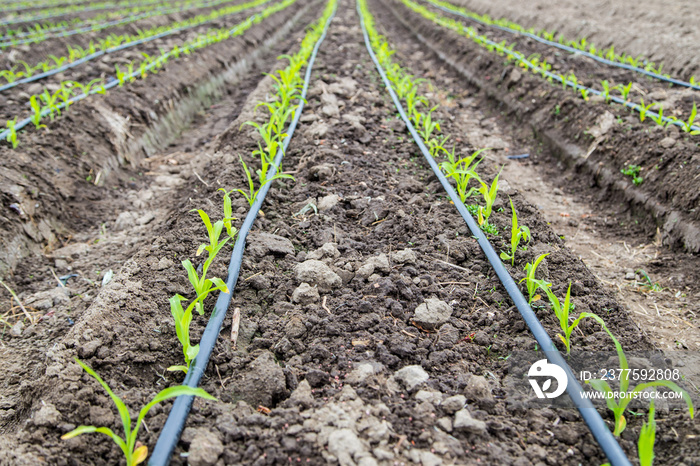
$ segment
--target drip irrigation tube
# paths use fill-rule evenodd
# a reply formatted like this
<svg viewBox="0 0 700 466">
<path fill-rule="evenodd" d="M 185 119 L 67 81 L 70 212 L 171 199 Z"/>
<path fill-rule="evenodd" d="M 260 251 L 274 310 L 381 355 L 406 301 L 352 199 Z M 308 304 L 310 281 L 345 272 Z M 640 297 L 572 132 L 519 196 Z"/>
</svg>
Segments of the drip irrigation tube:
<svg viewBox="0 0 700 466">
<path fill-rule="evenodd" d="M 490 27 L 514 34 L 528 37 L 538 42 L 564 50 L 568 52 L 585 56 L 601 63 L 629 70 L 663 81 L 671 83 L 678 86 L 687 87 L 696 90 L 700 90 L 700 85 L 696 85 L 682 80 L 672 78 L 645 70 L 635 66 L 606 59 L 597 55 L 555 42 L 543 38 L 538 35 L 503 26 L 488 23 L 470 16 L 460 11 L 437 4 L 430 0 L 426 0 L 431 5 L 446 12 L 454 14 L 476 22 L 485 26 Z"/>
<path fill-rule="evenodd" d="M 66 102 L 56 106 L 56 109 L 61 110 L 77 102 L 86 98 L 91 95 L 98 93 L 98 90 L 92 90 L 87 94 L 83 93 L 70 99 Z M 244 21 L 230 30 L 228 33 L 232 35 L 249 22 L 254 23 L 257 18 L 262 17 L 260 12 L 250 16 Z M 145 71 L 149 71 L 171 57 L 174 52 L 170 52 L 160 57 L 145 67 Z M 33 122 L 33 117 L 28 117 L 16 123 L 14 129 L 17 132 Z M 111 81 L 104 85 L 104 90 L 106 91 L 119 85 L 119 81 L 115 78 L 111 78 Z M 125 82 L 140 75 L 142 70 L 138 70 L 124 77 Z M 0 132 L 0 141 L 6 140 L 12 131 L 8 129 Z M 51 114 L 52 109 L 46 108 L 41 113 L 42 118 Z"/>
<path fill-rule="evenodd" d="M 116 52 L 174 34 L 203 25 L 222 18 L 240 13 L 249 8 L 253 8 L 265 4 L 271 0 L 266 0 L 261 3 L 215 18 L 210 19 L 193 24 L 172 29 L 152 36 L 126 43 L 90 54 L 80 59 L 57 68 L 26 78 L 0 86 L 0 92 L 13 88 L 19 85 L 36 81 L 51 76 L 80 65 L 101 56 Z"/>
<path fill-rule="evenodd" d="M 270 186 L 269 182 L 261 187 L 239 231 L 231 257 L 226 284 L 231 293 L 220 293 L 211 316 L 200 340 L 200 350 L 193 362 L 182 384 L 196 389 L 206 369 L 210 355 L 216 343 L 236 285 L 239 274 L 247 237 L 269 190 Z M 170 458 L 179 440 L 194 399 L 194 397 L 182 395 L 176 398 L 167 420 L 160 434 L 148 464 L 152 466 L 164 466 L 169 464 Z M 287 135 L 283 142 L 282 150 L 278 153 L 271 165 L 271 172 L 269 177 L 274 177 L 291 140 L 302 113 L 309 84 L 313 65 L 318 51 L 325 37 L 335 13 L 335 8 L 326 23 L 324 29 L 309 58 L 304 79 L 304 83 L 295 114 L 287 130 Z"/>
<path fill-rule="evenodd" d="M 488 260 L 549 361 L 565 370 L 568 379 L 567 392 L 601 448 L 613 466 L 632 466 L 630 462 L 595 408 L 590 401 L 582 396 L 583 390 L 577 379 L 541 324 L 520 291 L 517 285 L 504 266 L 493 247 L 470 214 L 433 158 L 406 114 L 399 99 L 373 51 L 358 1 L 357 8 L 363 32 L 366 47 L 401 117 L 431 168 L 450 197 L 472 233 L 477 239 Z"/>
<path fill-rule="evenodd" d="M 49 39 L 67 37 L 88 32 L 95 32 L 115 26 L 133 22 L 146 18 L 170 14 L 176 12 L 183 12 L 195 9 L 200 9 L 221 4 L 230 2 L 232 0 L 216 0 L 208 3 L 194 3 L 190 4 L 183 2 L 180 6 L 158 9 L 150 11 L 134 16 L 130 16 L 126 18 L 86 26 L 52 35 L 45 35 L 37 37 L 31 37 L 17 41 L 7 40 L 11 38 L 6 36 L 2 37 L 3 42 L 0 42 L 0 48 L 8 47 L 30 43 L 38 43 Z M 22 35 L 13 36 L 16 38 L 37 35 L 36 30 Z M 54 30 L 64 29 L 68 26 L 56 29 Z M 45 33 L 51 31 L 41 31 Z"/>
</svg>

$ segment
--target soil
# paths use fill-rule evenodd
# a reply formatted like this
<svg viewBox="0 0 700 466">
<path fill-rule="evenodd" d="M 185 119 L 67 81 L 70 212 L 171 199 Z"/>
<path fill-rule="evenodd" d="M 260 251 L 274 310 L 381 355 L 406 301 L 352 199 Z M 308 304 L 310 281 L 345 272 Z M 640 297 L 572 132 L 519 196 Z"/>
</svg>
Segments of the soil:
<svg viewBox="0 0 700 466">
<path fill-rule="evenodd" d="M 342 1 L 313 69 L 308 103 L 283 165 L 296 179 L 275 182 L 251 233 L 231 309 L 240 308 L 240 331 L 233 341 L 229 314 L 201 386 L 220 401 L 196 401 L 171 464 L 601 464 L 606 461 L 579 414 L 567 407 L 534 405 L 508 391 L 520 373 L 509 357 L 537 349 L 535 342 L 465 225 L 421 157 L 391 103 L 366 52 L 353 3 Z M 193 259 L 206 233 L 192 208 L 203 208 L 216 219 L 222 215 L 220 189 L 243 187 L 245 178 L 238 156 L 254 167 L 255 132 L 241 123 L 264 116 L 254 106 L 271 95 L 273 81 L 260 75 L 280 67 L 277 56 L 295 50 L 304 26 L 317 17 L 318 3 L 295 23 L 284 40 L 273 35 L 295 12 L 279 12 L 236 41 L 194 55 L 191 62 L 173 63 L 156 75 L 79 105 L 51 125 L 51 133 L 33 133 L 20 152 L 1 149 L 8 176 L 26 193 L 20 206 L 41 204 L 22 222 L 6 207 L 2 238 L 25 244 L 24 258 L 7 259 L 8 281 L 39 322 L 5 329 L 0 350 L 8 375 L 0 383 L 0 464 L 117 464 L 122 453 L 107 437 L 90 435 L 63 442 L 60 435 L 85 422 L 120 428 L 111 400 L 72 360 L 76 355 L 96 370 L 133 411 L 183 376 L 165 370 L 182 359 L 167 301 L 174 294 L 192 295 L 180 261 Z M 519 280 L 524 263 L 549 252 L 541 269 L 560 297 L 571 282 L 575 310 L 600 313 L 628 352 L 646 353 L 642 364 L 665 359 L 650 324 L 639 328 L 627 298 L 640 292 L 619 293 L 600 278 L 619 283 L 620 270 L 643 262 L 652 276 L 677 275 L 676 289 L 687 291 L 685 311 L 695 312 L 697 258 L 661 245 L 640 247 L 656 230 L 645 217 L 630 226 L 624 196 L 611 201 L 573 171 L 554 173 L 555 155 L 527 130 L 514 130 L 515 118 L 527 116 L 494 101 L 488 88 L 479 89 L 425 48 L 380 2 L 370 2 L 372 10 L 403 66 L 432 81 L 431 96 L 442 103 L 436 115 L 465 154 L 485 145 L 495 147 L 479 167 L 491 179 L 511 153 L 530 152 L 529 159 L 507 162 L 492 220 L 500 234 L 489 237 L 498 251 L 509 248 L 511 210 L 505 196 L 512 198 L 522 224 L 529 225 L 534 238 L 509 270 Z M 694 442 L 699 426 L 679 408 L 659 406 L 663 420 L 656 446 L 657 464 L 692 464 L 700 461 Z M 237 73 L 200 113 L 171 127 L 162 123 L 187 94 L 184 90 L 230 68 L 220 63 L 246 62 L 265 39 L 276 42 Z M 573 228 L 595 245 L 633 234 L 641 240 L 622 245 L 637 252 L 618 264 L 621 253 L 608 246 L 616 265 L 583 263 L 575 234 Z M 129 116 L 128 130 L 141 146 L 114 143 L 116 131 L 74 131 L 92 119 L 103 126 L 104 115 Z M 609 339 L 595 324 L 585 321 L 572 339 L 576 347 L 589 352 L 610 350 Z M 153 409 L 138 437 L 151 450 L 172 404 L 167 402 Z M 633 416 L 619 443 L 634 458 L 641 417 Z M 451 311 L 435 326 L 421 320 L 419 306 L 428 303 Z M 558 322 L 543 306 L 536 311 L 551 336 L 557 334 Z M 65 156 L 62 147 L 92 148 L 88 161 Z M 81 181 L 90 165 L 106 174 L 97 185 Z M 224 278 L 227 260 L 225 253 L 213 264 L 210 274 Z M 33 241 L 20 233 L 42 221 L 47 225 Z M 240 196 L 233 201 L 236 217 L 244 217 L 249 206 Z M 200 336 L 207 319 L 195 316 L 192 335 Z M 670 306 L 669 290 L 648 295 Z M 78 274 L 57 289 L 55 275 Z M 3 194 L 5 206 L 19 200 L 10 188 Z M 7 305 L 12 323 L 21 322 L 20 311 Z M 451 36 L 458 48 L 468 59 L 472 50 Z M 683 357 L 684 369 L 697 374 L 698 366 Z M 54 161 L 65 174 L 62 183 L 53 175 Z M 690 345 L 696 344 L 697 327 L 691 321 Z M 414 27 L 429 27 L 402 11 Z M 520 85 L 538 86 L 525 75 Z M 569 125 L 557 129 L 572 138 Z M 691 319 L 679 309 L 676 318 Z"/>
<path fill-rule="evenodd" d="M 634 56 L 640 55 L 665 66 L 664 72 L 672 72 L 686 79 L 700 73 L 700 56 L 692 45 L 700 41 L 700 32 L 692 26 L 700 20 L 699 14 L 691 0 L 644 0 L 640 1 L 620 0 L 612 4 L 605 2 L 580 3 L 573 0 L 563 0 L 555 4 L 542 0 L 520 3 L 516 6 L 504 0 L 457 0 L 453 2 L 481 14 L 488 14 L 495 18 L 505 18 L 519 23 L 528 28 L 544 29 L 562 34 L 570 40 L 586 38 L 601 49 L 614 45 L 617 53 L 625 52 Z"/>
</svg>

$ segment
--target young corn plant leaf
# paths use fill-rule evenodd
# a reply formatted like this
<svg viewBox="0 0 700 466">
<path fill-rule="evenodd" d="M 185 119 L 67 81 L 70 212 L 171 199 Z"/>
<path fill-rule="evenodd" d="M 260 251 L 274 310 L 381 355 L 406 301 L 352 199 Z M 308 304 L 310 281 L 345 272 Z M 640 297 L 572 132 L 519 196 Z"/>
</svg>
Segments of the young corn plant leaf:
<svg viewBox="0 0 700 466">
<path fill-rule="evenodd" d="M 656 430 L 655 413 L 655 407 L 654 400 L 652 397 L 650 404 L 648 415 L 648 422 L 644 423 L 640 431 L 638 442 L 638 455 L 640 463 L 640 466 L 652 466 L 654 457 L 654 447 Z"/>
<path fill-rule="evenodd" d="M 546 289 L 551 286 L 551 283 L 536 278 L 536 274 L 537 268 L 544 258 L 550 254 L 548 253 L 538 256 L 534 263 L 527 263 L 524 269 L 526 273 L 526 278 L 521 279 L 519 283 L 526 282 L 529 298 L 529 304 L 540 299 L 540 295 L 535 294 L 539 288 Z"/>
<path fill-rule="evenodd" d="M 607 327 L 601 318 L 596 316 L 595 320 L 600 324 L 612 340 L 615 346 L 620 365 L 619 385 L 620 384 L 619 392 L 615 392 L 610 386 L 607 380 L 599 379 L 588 380 L 586 383 L 591 385 L 595 390 L 606 394 L 606 403 L 609 409 L 613 412 L 615 420 L 613 434 L 618 437 L 624 430 L 627 424 L 624 414 L 629 404 L 634 398 L 636 393 L 640 393 L 645 390 L 650 388 L 663 387 L 667 388 L 681 395 L 686 403 L 691 419 L 694 418 L 694 407 L 691 399 L 688 393 L 673 382 L 668 380 L 656 380 L 649 382 L 644 382 L 637 385 L 631 390 L 629 390 L 630 381 L 629 378 L 629 364 L 621 345 L 617 339 Z M 618 396 L 623 393 L 627 396 Z"/>
<path fill-rule="evenodd" d="M 516 251 L 522 239 L 529 243 L 531 239 L 530 229 L 526 226 L 519 227 L 517 215 L 512 199 L 510 199 L 510 203 L 512 211 L 512 220 L 511 243 L 511 250 L 510 254 L 501 251 L 500 256 L 502 260 L 510 260 L 513 267 L 514 265 Z"/>
<path fill-rule="evenodd" d="M 137 437 L 140 426 L 148 413 L 155 405 L 168 399 L 183 395 L 197 396 L 206 399 L 216 401 L 216 399 L 201 388 L 194 388 L 181 385 L 167 388 L 158 393 L 150 402 L 141 409 L 132 430 L 130 413 L 123 401 L 116 395 L 97 373 L 77 358 L 75 358 L 76 362 L 91 376 L 99 383 L 108 394 L 116 406 L 119 413 L 124 431 L 124 438 L 120 437 L 107 427 L 81 426 L 65 434 L 60 438 L 67 440 L 86 433 L 101 433 L 110 437 L 120 448 L 124 454 L 127 466 L 135 466 L 143 462 L 147 458 L 148 450 L 146 446 L 137 446 Z"/>
</svg>

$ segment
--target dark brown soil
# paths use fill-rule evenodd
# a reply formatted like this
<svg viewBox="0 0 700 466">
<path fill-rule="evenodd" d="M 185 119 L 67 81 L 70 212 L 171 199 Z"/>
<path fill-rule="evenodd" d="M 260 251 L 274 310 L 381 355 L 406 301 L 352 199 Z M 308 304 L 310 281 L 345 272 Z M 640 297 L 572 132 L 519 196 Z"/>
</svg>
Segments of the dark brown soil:
<svg viewBox="0 0 700 466">
<path fill-rule="evenodd" d="M 219 403 L 196 401 L 172 464 L 505 464 L 601 464 L 606 461 L 579 415 L 571 408 L 534 406 L 509 394 L 507 388 L 516 376 L 509 356 L 535 348 L 535 342 L 456 210 L 424 162 L 397 115 L 366 52 L 353 3 L 343 1 L 316 62 L 307 106 L 283 165 L 297 180 L 275 182 L 251 234 L 231 309 L 241 308 L 241 328 L 236 342 L 231 342 L 231 315 L 227 318 L 202 385 Z M 47 318 L 1 340 L 8 374 L 0 384 L 0 464 L 116 464 L 122 454 L 106 436 L 87 435 L 65 442 L 58 437 L 79 424 L 93 423 L 120 429 L 112 402 L 72 360 L 76 355 L 97 371 L 134 412 L 162 388 L 181 382 L 181 376 L 164 370 L 182 359 L 167 301 L 175 293 L 191 295 L 180 261 L 194 256 L 206 233 L 192 208 L 203 208 L 216 219 L 222 215 L 219 189 L 245 186 L 239 154 L 252 166 L 253 132 L 240 124 L 255 117 L 254 104 L 270 95 L 272 81 L 258 72 L 275 69 L 274 56 L 297 49 L 300 27 L 261 59 L 260 69 L 247 72 L 223 100 L 191 123 L 196 126 L 166 151 L 151 144 L 148 159 L 128 153 L 136 169 L 124 168 L 125 145 L 101 134 L 98 104 L 130 118 L 128 130 L 137 139 L 160 122 L 148 112 L 156 98 L 155 115 L 164 116 L 188 87 L 223 69 L 216 57 L 237 57 L 253 49 L 292 16 L 291 10 L 268 19 L 240 39 L 171 66 L 159 74 L 107 95 L 102 103 L 85 102 L 51 125 L 51 133 L 35 133 L 21 152 L 0 149 L 15 186 L 22 186 L 22 174 L 39 187 L 33 199 L 44 203 L 31 216 L 62 227 L 45 254 L 7 267 L 14 272 L 9 282 L 24 299 L 55 286 L 50 269 L 64 263 L 82 276 L 68 280 L 68 303 L 53 289 Z M 521 279 L 523 265 L 541 253 L 550 253 L 541 268 L 561 297 L 571 282 L 576 310 L 602 314 L 627 351 L 654 351 L 651 344 L 612 296 L 548 225 L 536 207 L 504 181 L 492 220 L 500 234 L 490 238 L 499 251 L 509 242 L 511 212 L 506 196 L 513 198 L 521 222 L 533 231 L 533 242 L 517 258 L 512 275 Z M 453 69 L 422 52 L 423 46 L 376 1 L 370 6 L 405 67 L 433 81 L 432 95 L 444 100 L 438 114 L 445 132 L 456 136 L 465 131 L 455 114 L 472 111 L 466 101 L 477 93 Z M 699 429 L 680 409 L 664 411 L 664 426 L 673 425 L 676 435 L 665 429 L 657 439 L 657 464 L 693 464 L 700 460 L 692 439 Z M 91 165 L 63 155 L 63 148 L 91 147 L 91 160 L 113 167 L 103 186 L 74 181 Z M 415 323 L 414 309 L 432 297 L 450 304 L 453 313 L 436 331 Z M 609 350 L 609 340 L 595 324 L 584 323 L 572 342 L 583 351 Z M 317 259 L 327 269 L 314 294 L 304 299 L 297 267 Z M 151 449 L 172 405 L 167 402 L 153 410 L 138 438 Z M 93 231 L 102 223 L 110 225 L 102 240 L 84 251 L 67 234 Z M 461 394 L 475 422 L 468 428 L 453 428 L 455 397 Z M 631 416 L 620 445 L 634 458 L 641 418 Z M 10 217 L 1 228 L 7 240 L 47 246 L 50 240 L 19 240 L 22 223 Z M 552 336 L 559 327 L 551 311 L 542 306 L 536 313 Z M 429 377 L 412 388 L 403 377 L 407 367 Z M 210 274 L 224 278 L 228 259 L 223 252 Z M 126 234 L 118 235 L 114 213 L 120 209 L 135 216 L 122 218 Z M 54 180 L 52 160 L 70 175 L 62 184 Z M 243 218 L 249 206 L 241 197 L 234 200 L 235 215 Z M 480 167 L 491 178 L 500 169 L 489 157 Z M 192 333 L 198 338 L 207 320 L 196 316 Z M 107 267 L 117 272 L 109 283 L 99 286 Z M 321 9 L 316 7 L 299 22 L 307 25 Z M 61 241 L 70 248 L 59 257 L 54 247 Z M 4 199 L 17 202 L 9 188 Z M 412 17 L 415 27 L 429 27 Z"/>
</svg>

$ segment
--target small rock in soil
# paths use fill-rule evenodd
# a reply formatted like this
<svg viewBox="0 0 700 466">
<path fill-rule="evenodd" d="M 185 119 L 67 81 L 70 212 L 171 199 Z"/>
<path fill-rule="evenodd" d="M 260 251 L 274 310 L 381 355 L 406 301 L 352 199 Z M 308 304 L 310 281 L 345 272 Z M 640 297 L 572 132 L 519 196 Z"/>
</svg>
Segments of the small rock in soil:
<svg viewBox="0 0 700 466">
<path fill-rule="evenodd" d="M 428 330 L 433 330 L 448 321 L 452 313 L 452 307 L 447 303 L 436 298 L 430 298 L 415 308 L 414 314 L 414 318 L 415 323 Z"/>
<path fill-rule="evenodd" d="M 659 143 L 660 146 L 667 149 L 672 147 L 676 144 L 676 140 L 670 137 L 664 137 Z"/>
<path fill-rule="evenodd" d="M 465 390 L 469 399 L 474 400 L 491 400 L 493 397 L 491 392 L 491 388 L 487 380 L 482 376 L 472 375 L 467 382 L 467 386 Z"/>
<path fill-rule="evenodd" d="M 325 196 L 319 200 L 317 204 L 318 210 L 322 212 L 330 210 L 334 207 L 340 202 L 341 198 L 336 194 L 331 194 L 326 196 Z"/>
<path fill-rule="evenodd" d="M 50 404 L 46 404 L 35 414 L 34 419 L 34 424 L 38 426 L 56 426 L 59 422 L 61 418 L 60 412 L 56 409 L 54 405 Z"/>
<path fill-rule="evenodd" d="M 439 428 L 448 433 L 451 433 L 453 429 L 452 422 L 451 418 L 447 417 L 443 417 L 439 419 L 436 423 Z"/>
<path fill-rule="evenodd" d="M 449 397 L 442 402 L 440 406 L 441 406 L 443 410 L 451 414 L 456 412 L 460 410 L 465 406 L 466 402 L 466 397 L 462 395 L 455 395 L 450 397 Z"/>
<path fill-rule="evenodd" d="M 365 449 L 362 443 L 355 433 L 350 429 L 339 429 L 332 432 L 328 438 L 328 451 L 336 457 L 341 466 L 348 466 L 356 464 L 355 460 L 358 460 L 363 453 L 365 453 Z"/>
<path fill-rule="evenodd" d="M 294 291 L 292 295 L 292 302 L 297 303 L 304 305 L 317 302 L 320 300 L 320 295 L 318 289 L 304 282 L 298 287 Z"/>
<path fill-rule="evenodd" d="M 458 411 L 455 415 L 455 420 L 453 425 L 454 429 L 465 431 L 471 433 L 478 434 L 482 434 L 486 432 L 486 425 L 483 421 L 479 420 L 473 418 L 467 408 L 465 408 Z"/>
<path fill-rule="evenodd" d="M 362 382 L 375 374 L 375 367 L 370 363 L 361 363 L 351 372 L 347 376 L 345 379 L 346 383 L 357 384 Z"/>
<path fill-rule="evenodd" d="M 286 379 L 282 368 L 276 363 L 272 354 L 268 351 L 263 351 L 250 365 L 245 374 L 234 382 L 233 394 L 235 398 L 244 400 L 249 404 L 253 406 L 261 405 L 270 407 L 275 405 L 286 393 Z"/>
<path fill-rule="evenodd" d="M 427 401 L 431 403 L 436 406 L 442 402 L 442 397 L 443 397 L 442 393 L 437 391 L 419 390 L 415 396 L 416 400 L 421 401 Z"/>
<path fill-rule="evenodd" d="M 373 264 L 364 264 L 360 267 L 359 267 L 354 276 L 361 280 L 367 280 L 373 273 L 374 275 L 374 270 L 375 268 Z"/>
<path fill-rule="evenodd" d="M 399 381 L 409 392 L 413 390 L 428 380 L 429 376 L 425 370 L 420 365 L 411 365 L 403 368 L 396 372 L 394 376 L 395 380 Z"/>
<path fill-rule="evenodd" d="M 397 251 L 391 254 L 391 259 L 395 262 L 402 264 L 415 264 L 417 260 L 417 257 L 414 251 L 410 249 L 405 249 L 400 251 Z"/>
<path fill-rule="evenodd" d="M 321 370 L 311 369 L 306 373 L 305 378 L 308 382 L 310 386 L 315 388 L 320 387 L 328 383 L 329 383 L 330 379 L 329 374 Z"/>
<path fill-rule="evenodd" d="M 390 273 L 391 269 L 387 255 L 382 253 L 377 256 L 371 257 L 365 261 L 365 265 L 373 265 L 375 270 L 386 273 Z"/>
<path fill-rule="evenodd" d="M 308 254 L 306 258 L 308 260 L 320 260 L 324 258 L 336 258 L 340 256 L 340 252 L 339 252 L 335 243 L 325 243 L 322 247 Z"/>
<path fill-rule="evenodd" d="M 21 321 L 19 321 L 13 325 L 11 329 L 11 334 L 16 337 L 22 336 L 21 335 L 24 328 L 24 323 Z"/>
<path fill-rule="evenodd" d="M 303 408 L 308 408 L 312 406 L 314 401 L 309 382 L 306 380 L 302 380 L 297 387 L 292 393 L 288 400 L 285 402 L 285 406 L 293 407 L 296 406 L 300 406 Z"/>
<path fill-rule="evenodd" d="M 306 333 L 306 328 L 301 319 L 297 316 L 293 316 L 285 326 L 285 333 L 288 337 L 293 338 L 298 338 Z"/>
<path fill-rule="evenodd" d="M 189 454 L 187 460 L 188 464 L 192 466 L 211 466 L 215 464 L 224 450 L 224 446 L 216 434 L 207 430 L 201 429 L 192 440 L 189 450 Z"/>
<path fill-rule="evenodd" d="M 295 254 L 294 247 L 291 241 L 286 238 L 268 233 L 262 232 L 257 232 L 249 234 L 247 242 L 247 252 L 255 257 L 262 257 L 268 254 L 274 254 L 283 256 L 289 254 Z"/>
<path fill-rule="evenodd" d="M 342 285 L 342 279 L 336 273 L 331 270 L 329 266 L 322 262 L 317 260 L 307 260 L 302 263 L 295 266 L 295 273 L 297 281 L 301 283 L 308 283 L 311 285 L 317 285 L 320 291 L 327 292 Z"/>
</svg>

